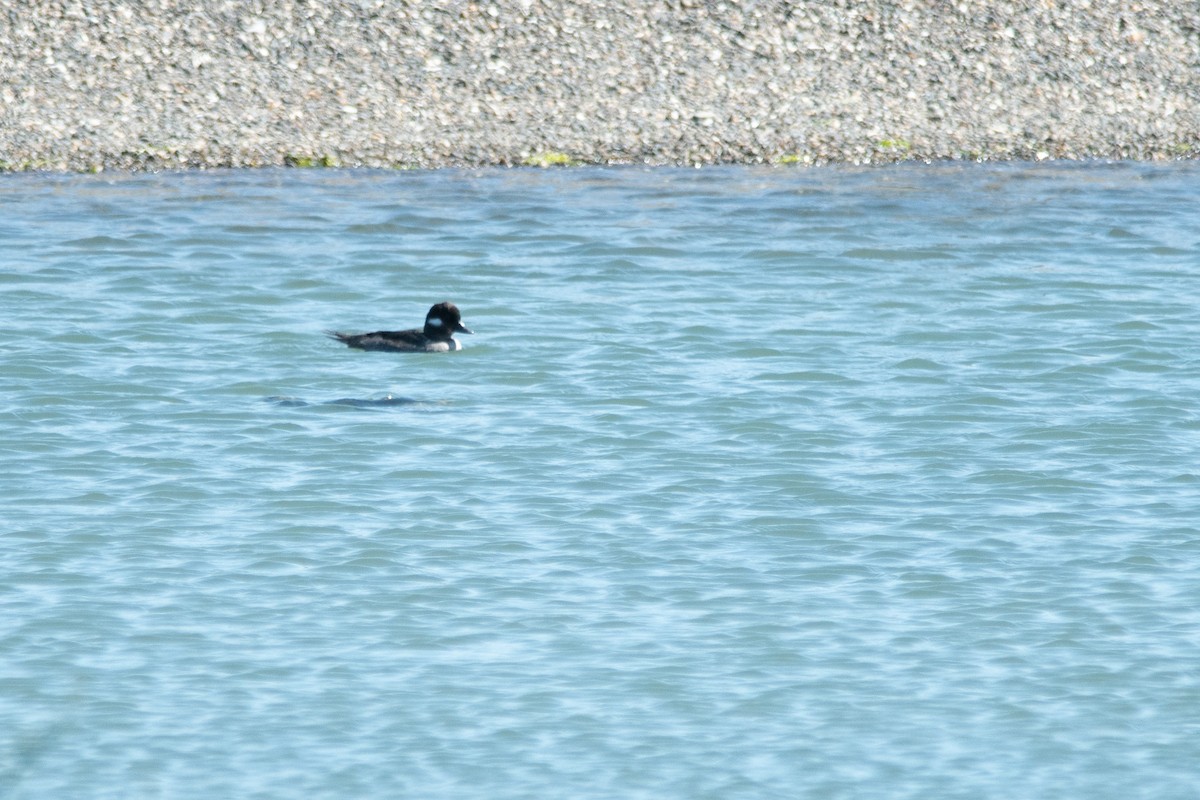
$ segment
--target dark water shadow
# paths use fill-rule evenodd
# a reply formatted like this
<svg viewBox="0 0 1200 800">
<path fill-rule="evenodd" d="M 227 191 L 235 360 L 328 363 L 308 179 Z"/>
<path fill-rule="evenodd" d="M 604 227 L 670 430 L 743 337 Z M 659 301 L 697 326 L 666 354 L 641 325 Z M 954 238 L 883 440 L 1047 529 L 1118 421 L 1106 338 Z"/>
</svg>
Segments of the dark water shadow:
<svg viewBox="0 0 1200 800">
<path fill-rule="evenodd" d="M 264 399 L 278 407 L 289 408 L 316 407 L 321 406 L 343 406 L 368 409 L 404 406 L 427 405 L 425 401 L 404 397 L 397 397 L 389 394 L 381 398 L 342 398 L 328 401 L 310 402 L 299 398 L 284 396 L 271 396 Z"/>
</svg>

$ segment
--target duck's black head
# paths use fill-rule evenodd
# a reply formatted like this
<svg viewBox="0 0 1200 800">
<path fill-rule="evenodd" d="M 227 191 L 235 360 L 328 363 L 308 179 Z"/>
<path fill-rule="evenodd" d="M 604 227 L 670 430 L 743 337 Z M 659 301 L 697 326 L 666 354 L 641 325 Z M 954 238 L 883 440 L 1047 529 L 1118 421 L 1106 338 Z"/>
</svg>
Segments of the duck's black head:
<svg viewBox="0 0 1200 800">
<path fill-rule="evenodd" d="M 432 306 L 427 314 L 424 325 L 424 334 L 431 337 L 447 339 L 457 332 L 472 334 L 471 330 L 462 324 L 460 311 L 453 303 L 443 302 Z"/>
</svg>

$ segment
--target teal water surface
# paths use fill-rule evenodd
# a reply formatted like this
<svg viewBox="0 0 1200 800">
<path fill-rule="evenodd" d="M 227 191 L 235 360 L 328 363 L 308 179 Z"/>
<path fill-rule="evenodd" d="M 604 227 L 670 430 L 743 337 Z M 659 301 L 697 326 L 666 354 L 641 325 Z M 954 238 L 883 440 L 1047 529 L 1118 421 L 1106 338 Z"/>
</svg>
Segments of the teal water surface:
<svg viewBox="0 0 1200 800">
<path fill-rule="evenodd" d="M 1124 164 L 887 167 L 883 168 L 381 172 L 296 170 L 109 176 L 0 175 L 0 798 L 38 798 L 867 798 L 1180 799 L 1200 797 L 1200 166 Z M 321 333 L 415 327 L 433 302 L 453 299 L 474 331 L 459 353 L 405 355 L 351 351 Z"/>
</svg>

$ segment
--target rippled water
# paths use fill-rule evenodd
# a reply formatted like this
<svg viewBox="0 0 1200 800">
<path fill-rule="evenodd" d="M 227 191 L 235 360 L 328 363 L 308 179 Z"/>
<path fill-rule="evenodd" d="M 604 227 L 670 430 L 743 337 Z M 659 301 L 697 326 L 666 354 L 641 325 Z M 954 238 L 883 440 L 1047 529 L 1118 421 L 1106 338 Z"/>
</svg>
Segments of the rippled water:
<svg viewBox="0 0 1200 800">
<path fill-rule="evenodd" d="M 274 171 L 117 176 L 0 175 L 0 797 L 15 798 L 1101 798 L 1200 797 L 1200 315 L 1200 165 L 1122 165 L 428 172 Z M 473 330 L 461 353 L 400 355 L 351 351 L 320 332 L 412 327 L 441 299 L 455 300 Z"/>
</svg>

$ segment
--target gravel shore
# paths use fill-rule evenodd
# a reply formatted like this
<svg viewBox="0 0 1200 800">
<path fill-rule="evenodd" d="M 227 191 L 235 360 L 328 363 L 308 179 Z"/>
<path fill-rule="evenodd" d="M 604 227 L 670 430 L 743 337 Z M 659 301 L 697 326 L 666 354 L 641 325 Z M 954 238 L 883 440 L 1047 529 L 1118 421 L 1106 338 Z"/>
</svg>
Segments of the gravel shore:
<svg viewBox="0 0 1200 800">
<path fill-rule="evenodd" d="M 419 167 L 561 163 L 859 163 L 913 159 L 1175 158 L 1200 156 L 1200 2 L 1172 0 L 1031 0 L 988 3 L 981 0 L 835 0 L 831 2 L 540 0 L 405 2 L 374 0 L 215 0 L 191 4 L 173 0 L 14 0 L 0 9 L 0 169 L 80 170 L 283 165 Z"/>
</svg>

